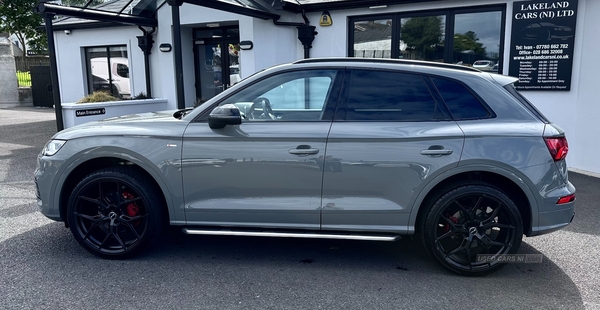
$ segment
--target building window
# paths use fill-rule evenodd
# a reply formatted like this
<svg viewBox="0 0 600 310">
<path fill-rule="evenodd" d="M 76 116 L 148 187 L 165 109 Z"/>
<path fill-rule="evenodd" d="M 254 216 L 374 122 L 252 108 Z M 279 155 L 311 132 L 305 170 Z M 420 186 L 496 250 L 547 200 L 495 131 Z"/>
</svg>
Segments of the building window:
<svg viewBox="0 0 600 310">
<path fill-rule="evenodd" d="M 349 21 L 349 41 L 348 56 L 374 58 L 394 58 L 432 61 L 459 64 L 474 67 L 484 71 L 497 72 L 502 67 L 499 63 L 502 58 L 505 13 L 506 9 L 505 5 L 470 8 L 459 8 L 422 12 L 405 12 L 393 14 L 370 16 L 359 16 L 351 17 Z"/>
<path fill-rule="evenodd" d="M 399 58 L 407 59 L 433 61 L 444 62 L 445 32 L 445 28 L 446 16 L 442 15 L 431 15 L 433 16 L 411 17 L 400 18 L 399 29 L 400 37 L 399 50 L 400 48 Z"/>
<path fill-rule="evenodd" d="M 391 58 L 392 25 L 392 19 L 389 18 L 383 19 L 363 20 L 354 22 L 353 26 L 354 30 L 353 55 L 355 57 L 370 58 Z"/>
<path fill-rule="evenodd" d="M 88 47 L 85 50 L 87 69 L 88 93 L 99 91 L 107 92 L 116 97 L 121 98 L 131 98 L 130 75 L 130 68 L 128 59 L 127 46 L 122 46 Z"/>
</svg>

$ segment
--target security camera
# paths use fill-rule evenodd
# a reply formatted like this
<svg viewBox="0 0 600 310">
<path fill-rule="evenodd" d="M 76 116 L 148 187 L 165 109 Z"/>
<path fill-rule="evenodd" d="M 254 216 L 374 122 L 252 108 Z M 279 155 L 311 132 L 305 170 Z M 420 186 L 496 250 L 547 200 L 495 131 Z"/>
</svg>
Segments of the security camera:
<svg viewBox="0 0 600 310">
<path fill-rule="evenodd" d="M 64 30 L 64 32 L 66 35 L 70 35 L 71 34 L 71 30 Z"/>
</svg>

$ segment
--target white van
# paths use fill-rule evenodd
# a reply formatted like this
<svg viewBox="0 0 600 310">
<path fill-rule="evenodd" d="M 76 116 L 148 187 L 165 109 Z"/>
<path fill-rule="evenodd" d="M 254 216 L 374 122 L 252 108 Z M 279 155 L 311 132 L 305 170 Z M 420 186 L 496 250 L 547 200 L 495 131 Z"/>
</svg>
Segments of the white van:
<svg viewBox="0 0 600 310">
<path fill-rule="evenodd" d="M 121 97 L 126 98 L 132 97 L 131 96 L 128 59 L 124 57 L 111 57 L 110 60 L 111 63 L 110 68 L 110 72 L 111 76 L 109 78 L 109 68 L 106 57 L 90 58 L 90 63 L 92 75 L 108 80 L 112 77 L 112 83 L 117 89 Z"/>
</svg>

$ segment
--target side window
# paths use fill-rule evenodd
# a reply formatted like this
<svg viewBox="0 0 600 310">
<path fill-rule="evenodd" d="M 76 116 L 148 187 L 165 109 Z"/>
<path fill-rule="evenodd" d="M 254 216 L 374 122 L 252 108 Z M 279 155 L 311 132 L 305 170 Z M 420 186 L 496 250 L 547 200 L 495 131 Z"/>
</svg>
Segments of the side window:
<svg viewBox="0 0 600 310">
<path fill-rule="evenodd" d="M 106 92 L 116 97 L 127 98 L 131 97 L 131 89 L 129 77 L 129 69 L 128 50 L 126 45 L 112 46 L 85 47 L 85 56 L 87 67 L 87 80 L 88 86 L 87 90 L 89 94 L 98 91 Z"/>
<path fill-rule="evenodd" d="M 438 78 L 431 78 L 440 93 L 448 108 L 454 120 L 478 119 L 490 117 L 490 113 L 472 93 L 461 84 L 450 80 Z"/>
<path fill-rule="evenodd" d="M 320 121 L 330 91 L 336 75 L 337 70 L 309 70 L 311 71 L 290 72 L 273 76 L 249 86 L 221 103 L 220 105 L 230 103 L 235 104 L 241 112 L 244 121 Z"/>
<path fill-rule="evenodd" d="M 346 110 L 346 120 L 367 121 L 421 121 L 440 120 L 445 118 L 439 106 L 430 93 L 422 78 L 418 75 L 394 72 L 369 70 L 353 70 L 351 77 Z"/>
</svg>

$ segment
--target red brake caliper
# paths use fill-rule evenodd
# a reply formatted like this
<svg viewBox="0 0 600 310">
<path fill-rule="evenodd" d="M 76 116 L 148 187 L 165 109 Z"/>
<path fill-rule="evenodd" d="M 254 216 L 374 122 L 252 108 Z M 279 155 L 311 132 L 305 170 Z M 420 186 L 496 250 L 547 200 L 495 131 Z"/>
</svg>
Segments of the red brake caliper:
<svg viewBox="0 0 600 310">
<path fill-rule="evenodd" d="M 138 215 L 139 213 L 139 207 L 138 207 L 136 202 L 132 202 L 127 205 L 126 208 L 127 215 L 130 217 L 134 217 Z M 134 196 L 127 192 L 123 192 L 122 194 L 123 198 L 129 200 L 134 198 Z"/>
<path fill-rule="evenodd" d="M 456 224 L 458 223 L 458 219 L 457 218 L 453 216 L 450 216 L 448 217 L 452 223 Z M 450 229 L 450 224 L 446 223 L 444 227 L 445 232 L 448 232 Z"/>
</svg>

